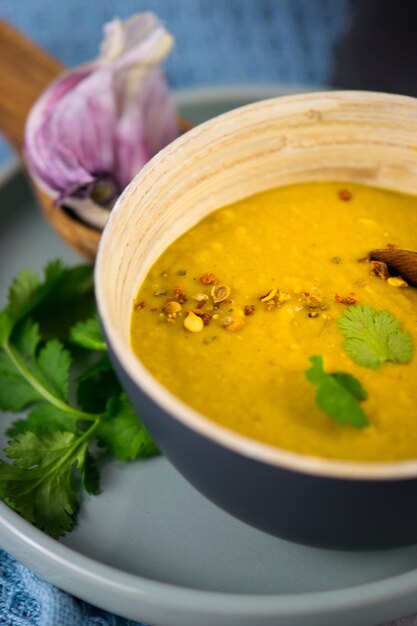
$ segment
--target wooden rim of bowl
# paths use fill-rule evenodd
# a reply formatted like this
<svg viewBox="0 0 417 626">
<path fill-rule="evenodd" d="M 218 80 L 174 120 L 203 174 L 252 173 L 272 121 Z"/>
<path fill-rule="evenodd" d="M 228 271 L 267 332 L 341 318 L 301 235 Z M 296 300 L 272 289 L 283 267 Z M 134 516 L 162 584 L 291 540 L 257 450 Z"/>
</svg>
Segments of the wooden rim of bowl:
<svg viewBox="0 0 417 626">
<path fill-rule="evenodd" d="M 213 189 L 209 199 L 202 200 L 217 167 L 218 180 L 228 194 L 235 193 L 238 199 L 252 194 L 247 192 L 247 162 L 254 161 L 253 177 L 264 190 L 278 185 L 272 178 L 279 175 L 285 184 L 310 180 L 348 180 L 410 193 L 417 195 L 417 149 L 410 138 L 417 137 L 417 100 L 409 97 L 371 92 L 319 92 L 280 97 L 251 104 L 221 115 L 195 128 L 169 145 L 146 165 L 123 193 L 113 210 L 100 242 L 95 271 L 96 294 L 100 316 L 108 339 L 117 358 L 133 382 L 175 419 L 199 434 L 237 453 L 262 463 L 309 475 L 357 480 L 397 480 L 417 477 L 417 459 L 384 462 L 337 460 L 303 455 L 253 440 L 223 427 L 188 406 L 156 380 L 143 365 L 130 347 L 130 319 L 133 300 L 145 275 L 161 252 L 179 235 L 211 211 L 231 202 L 221 202 Z M 175 216 L 166 209 L 164 218 L 158 222 L 164 202 L 173 207 L 176 202 L 185 206 L 177 228 Z M 188 218 L 186 206 L 194 207 L 191 195 L 199 184 L 202 196 L 196 196 L 195 206 L 205 205 L 192 220 Z M 134 256 L 141 245 L 144 249 L 141 261 L 134 269 Z M 152 238 L 159 243 L 158 251 L 149 243 Z M 268 171 L 255 165 L 263 160 Z M 182 187 L 180 183 L 185 174 L 188 186 Z M 239 191 L 229 191 L 235 180 Z M 300 158 L 305 160 L 304 170 L 299 164 Z M 228 167 L 231 179 L 227 179 Z"/>
</svg>

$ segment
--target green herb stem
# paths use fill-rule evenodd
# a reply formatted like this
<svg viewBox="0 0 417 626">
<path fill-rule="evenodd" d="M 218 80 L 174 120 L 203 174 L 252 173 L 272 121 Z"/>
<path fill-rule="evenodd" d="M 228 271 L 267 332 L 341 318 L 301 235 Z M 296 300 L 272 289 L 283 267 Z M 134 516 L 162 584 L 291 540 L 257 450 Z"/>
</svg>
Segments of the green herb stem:
<svg viewBox="0 0 417 626">
<path fill-rule="evenodd" d="M 93 414 L 82 411 L 75 408 L 58 398 L 42 385 L 40 381 L 36 379 L 21 360 L 16 352 L 12 348 L 9 343 L 5 342 L 2 346 L 5 351 L 15 366 L 22 375 L 39 394 L 47 401 L 58 409 L 79 419 L 83 419 L 89 421 L 94 421 L 103 417 L 103 414 Z"/>
<path fill-rule="evenodd" d="M 31 523 L 56 538 L 72 530 L 76 522 L 80 504 L 77 491 L 83 487 L 90 494 L 100 494 L 98 467 L 89 447 L 94 442 L 120 460 L 130 461 L 155 455 L 159 452 L 121 388 L 111 367 L 97 317 L 92 282 L 92 266 L 66 268 L 59 260 L 46 265 L 43 281 L 30 270 L 21 270 L 10 286 L 7 306 L 0 313 L 0 409 L 16 412 L 29 411 L 26 419 L 19 419 L 9 430 L 10 441 L 4 451 L 10 462 L 0 459 L 0 498 Z M 93 365 L 74 381 L 74 402 L 68 398 L 69 381 L 75 372 L 77 352 L 71 349 L 72 344 L 84 348 L 84 354 L 96 355 Z M 81 476 L 80 484 L 73 484 L 72 477 L 74 468 Z"/>
</svg>

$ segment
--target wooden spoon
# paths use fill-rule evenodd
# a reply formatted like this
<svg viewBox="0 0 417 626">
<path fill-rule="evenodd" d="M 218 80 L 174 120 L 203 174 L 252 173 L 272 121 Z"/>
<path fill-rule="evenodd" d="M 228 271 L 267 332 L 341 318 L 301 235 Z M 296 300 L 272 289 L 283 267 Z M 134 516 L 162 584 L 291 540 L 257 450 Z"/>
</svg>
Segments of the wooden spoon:
<svg viewBox="0 0 417 626">
<path fill-rule="evenodd" d="M 31 107 L 43 90 L 65 70 L 65 66 L 3 20 L 0 21 L 0 129 L 8 142 L 23 161 L 24 131 L 26 119 Z M 74 249 L 87 259 L 94 260 L 100 238 L 101 232 L 85 224 L 62 207 L 55 207 L 52 199 L 34 184 L 31 184 L 46 219 L 52 228 Z M 178 123 L 181 132 L 185 132 L 193 126 L 188 122 L 179 118 Z"/>
<path fill-rule="evenodd" d="M 377 249 L 370 252 L 370 259 L 386 263 L 387 266 L 390 272 L 400 276 L 410 285 L 417 288 L 417 252 L 408 250 L 398 249 Z"/>
</svg>

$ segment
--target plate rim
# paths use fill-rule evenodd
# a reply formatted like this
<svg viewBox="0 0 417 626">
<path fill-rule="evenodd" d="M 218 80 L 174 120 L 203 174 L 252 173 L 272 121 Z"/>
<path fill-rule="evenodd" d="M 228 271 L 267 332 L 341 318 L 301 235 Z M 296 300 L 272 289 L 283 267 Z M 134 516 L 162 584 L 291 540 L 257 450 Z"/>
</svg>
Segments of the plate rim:
<svg viewBox="0 0 417 626">
<path fill-rule="evenodd" d="M 67 593 L 74 594 L 74 584 L 57 582 L 55 574 L 48 576 L 48 567 L 52 564 L 61 577 L 72 577 L 80 583 L 89 583 L 87 593 L 78 592 L 77 597 L 94 604 L 90 591 L 91 586 L 102 593 L 125 597 L 134 595 L 137 607 L 140 612 L 169 610 L 190 614 L 197 609 L 202 615 L 216 617 L 222 616 L 239 617 L 244 613 L 248 618 L 305 618 L 311 615 L 338 615 L 355 609 L 388 606 L 394 601 L 413 597 L 417 591 L 417 567 L 404 573 L 373 582 L 326 591 L 276 594 L 261 594 L 235 593 L 192 588 L 154 580 L 133 574 L 99 561 L 53 539 L 26 521 L 0 500 L 0 537 L 4 549 L 20 562 Z M 203 102 L 207 104 L 223 103 L 236 100 L 263 99 L 285 94 L 313 90 L 309 85 L 248 84 L 244 85 L 222 85 L 182 89 L 174 92 L 175 101 L 179 107 Z M 21 166 L 17 159 L 11 159 L 0 166 L 0 189 L 20 174 Z M 116 612 L 111 602 L 101 602 L 101 607 L 109 611 Z M 129 609 L 123 613 L 127 618 L 138 619 Z M 34 562 L 40 563 L 40 568 Z"/>
<path fill-rule="evenodd" d="M 172 594 L 181 598 L 181 603 L 190 604 L 191 595 L 197 600 L 207 599 L 211 602 L 228 609 L 233 608 L 239 603 L 239 609 L 249 610 L 254 607 L 260 613 L 259 602 L 266 603 L 273 610 L 282 609 L 282 615 L 295 616 L 319 610 L 321 601 L 323 609 L 351 608 L 374 603 L 382 599 L 387 599 L 387 593 L 396 593 L 400 596 L 407 591 L 411 592 L 417 590 L 417 568 L 401 574 L 389 577 L 379 581 L 327 591 L 277 594 L 257 594 L 222 592 L 197 589 L 158 581 L 132 574 L 89 557 L 61 543 L 30 524 L 11 509 L 4 503 L 0 501 L 0 528 L 42 556 L 47 558 L 69 571 L 78 571 L 84 578 L 97 581 L 102 579 L 105 586 L 117 589 L 124 587 L 125 592 L 140 591 L 142 601 L 144 592 L 150 596 L 156 593 L 158 604 Z M 300 600 L 305 598 L 311 602 L 300 609 Z M 358 593 L 363 596 L 362 601 L 354 597 Z M 74 562 L 69 558 L 75 554 Z M 290 611 L 295 606 L 295 612 Z M 102 571 L 93 571 L 97 568 Z"/>
</svg>

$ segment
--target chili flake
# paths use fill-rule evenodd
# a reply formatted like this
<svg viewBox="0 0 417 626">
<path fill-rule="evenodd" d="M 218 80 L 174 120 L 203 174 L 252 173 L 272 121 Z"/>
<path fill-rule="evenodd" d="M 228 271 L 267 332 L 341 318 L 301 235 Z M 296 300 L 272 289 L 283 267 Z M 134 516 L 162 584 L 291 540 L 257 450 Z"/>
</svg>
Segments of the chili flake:
<svg viewBox="0 0 417 626">
<path fill-rule="evenodd" d="M 204 273 L 200 278 L 200 282 L 207 285 L 212 284 L 216 282 L 216 277 L 214 273 Z"/>
<path fill-rule="evenodd" d="M 214 316 L 214 311 L 212 310 L 204 310 L 201 308 L 196 308 L 192 310 L 193 314 L 199 317 L 203 320 L 203 323 L 206 327 L 210 322 L 210 321 Z"/>
<path fill-rule="evenodd" d="M 352 292 L 349 296 L 343 297 L 338 294 L 338 293 L 335 293 L 335 301 L 341 304 L 348 305 L 355 305 L 357 302 L 357 298 L 353 297 L 356 295 Z"/>
<path fill-rule="evenodd" d="M 205 294 L 198 294 L 195 296 L 193 296 L 193 299 L 196 300 L 198 309 L 202 309 L 205 306 L 209 299 L 209 296 Z"/>
<path fill-rule="evenodd" d="M 184 304 L 188 299 L 182 286 L 177 285 L 173 290 L 177 297 L 177 301 L 181 304 Z"/>
<path fill-rule="evenodd" d="M 347 189 L 340 189 L 338 193 L 339 198 L 343 201 L 350 201 L 352 197 L 352 193 Z"/>
</svg>

